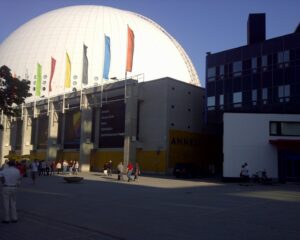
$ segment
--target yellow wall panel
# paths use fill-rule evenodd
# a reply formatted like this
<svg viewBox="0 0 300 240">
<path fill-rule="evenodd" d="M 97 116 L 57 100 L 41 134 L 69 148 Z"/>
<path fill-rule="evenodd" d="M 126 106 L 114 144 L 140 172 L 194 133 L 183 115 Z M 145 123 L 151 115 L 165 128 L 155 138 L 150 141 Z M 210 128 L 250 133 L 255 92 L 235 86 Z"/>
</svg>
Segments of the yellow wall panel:
<svg viewBox="0 0 300 240">
<path fill-rule="evenodd" d="M 159 153 L 156 151 L 146 151 L 138 150 L 137 153 L 137 157 L 136 155 L 137 162 L 139 162 L 142 173 L 144 171 L 161 173 L 165 173 L 166 171 L 166 152 L 164 151 L 160 151 Z"/>
<path fill-rule="evenodd" d="M 47 155 L 46 151 L 32 151 L 30 154 L 30 158 L 31 160 L 35 160 L 36 159 L 40 161 L 41 160 L 46 160 L 46 155 Z"/>
<path fill-rule="evenodd" d="M 121 151 L 98 151 L 92 152 L 91 157 L 90 166 L 91 164 L 91 170 L 96 171 L 102 171 L 103 168 L 105 163 L 106 163 L 110 160 L 112 161 L 112 165 L 115 170 L 117 166 L 123 159 L 124 155 L 123 150 L 119 150 Z"/>
</svg>

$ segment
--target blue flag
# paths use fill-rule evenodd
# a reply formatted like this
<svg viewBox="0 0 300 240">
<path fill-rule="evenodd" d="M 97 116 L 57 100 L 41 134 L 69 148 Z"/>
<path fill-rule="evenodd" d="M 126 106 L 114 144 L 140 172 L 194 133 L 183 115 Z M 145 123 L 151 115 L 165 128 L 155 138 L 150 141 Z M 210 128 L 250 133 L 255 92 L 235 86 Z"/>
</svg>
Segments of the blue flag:
<svg viewBox="0 0 300 240">
<path fill-rule="evenodd" d="M 110 65 L 111 58 L 110 43 L 110 37 L 109 37 L 105 35 L 105 48 L 104 59 L 103 74 L 103 78 L 105 79 L 109 79 L 109 75 Z"/>
</svg>

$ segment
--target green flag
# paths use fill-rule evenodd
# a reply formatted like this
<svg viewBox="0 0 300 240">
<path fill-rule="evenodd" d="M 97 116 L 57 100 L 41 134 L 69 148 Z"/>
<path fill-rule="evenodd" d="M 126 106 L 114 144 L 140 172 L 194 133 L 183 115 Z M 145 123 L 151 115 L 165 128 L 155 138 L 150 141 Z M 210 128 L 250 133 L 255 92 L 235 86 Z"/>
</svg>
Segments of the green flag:
<svg viewBox="0 0 300 240">
<path fill-rule="evenodd" d="M 36 96 L 40 96 L 41 94 L 41 88 L 42 72 L 42 67 L 38 62 L 37 67 L 37 72 L 36 85 L 35 90 Z"/>
</svg>

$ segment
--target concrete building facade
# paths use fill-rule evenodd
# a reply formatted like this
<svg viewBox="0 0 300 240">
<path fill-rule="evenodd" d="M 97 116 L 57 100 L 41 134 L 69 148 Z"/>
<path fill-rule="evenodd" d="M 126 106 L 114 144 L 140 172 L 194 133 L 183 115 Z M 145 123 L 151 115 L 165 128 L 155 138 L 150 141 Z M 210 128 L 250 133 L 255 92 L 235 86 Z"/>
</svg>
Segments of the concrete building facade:
<svg viewBox="0 0 300 240">
<path fill-rule="evenodd" d="M 125 163 L 138 161 L 145 172 L 169 173 L 177 162 L 192 161 L 196 162 L 200 160 L 194 153 L 198 151 L 197 145 L 192 143 L 192 139 L 199 139 L 203 124 L 204 107 L 203 103 L 204 95 L 204 89 L 196 86 L 169 78 L 164 78 L 146 82 L 139 82 L 132 79 L 85 89 L 81 91 L 67 94 L 26 104 L 21 108 L 22 116 L 15 118 L 3 117 L 4 129 L 1 133 L 1 162 L 6 157 L 21 158 L 25 156 L 34 159 L 54 161 L 66 160 L 71 161 L 78 160 L 83 171 L 96 170 L 101 170 L 105 162 L 112 160 L 114 168 L 121 160 Z M 191 139 L 186 144 L 185 153 L 180 155 L 172 153 L 182 147 L 175 144 L 178 138 Z"/>
</svg>

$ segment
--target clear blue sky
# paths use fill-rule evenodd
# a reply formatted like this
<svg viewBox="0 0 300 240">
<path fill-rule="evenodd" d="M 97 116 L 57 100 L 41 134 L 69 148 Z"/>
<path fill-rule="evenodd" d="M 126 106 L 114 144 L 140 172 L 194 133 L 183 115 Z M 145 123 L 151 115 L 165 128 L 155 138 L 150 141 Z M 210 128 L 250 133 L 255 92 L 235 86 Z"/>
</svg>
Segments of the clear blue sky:
<svg viewBox="0 0 300 240">
<path fill-rule="evenodd" d="M 149 18 L 156 22 L 164 28 L 181 44 L 191 59 L 197 70 L 202 86 L 204 86 L 205 78 L 205 60 L 206 52 L 216 52 L 240 46 L 245 45 L 247 39 L 246 30 L 248 14 L 252 13 L 265 12 L 267 16 L 267 38 L 271 38 L 293 32 L 300 21 L 300 0 L 0 0 L 0 43 L 12 32 L 27 21 L 48 11 L 62 7 L 74 5 L 101 5 L 114 7 L 130 11 L 136 12 Z"/>
</svg>

